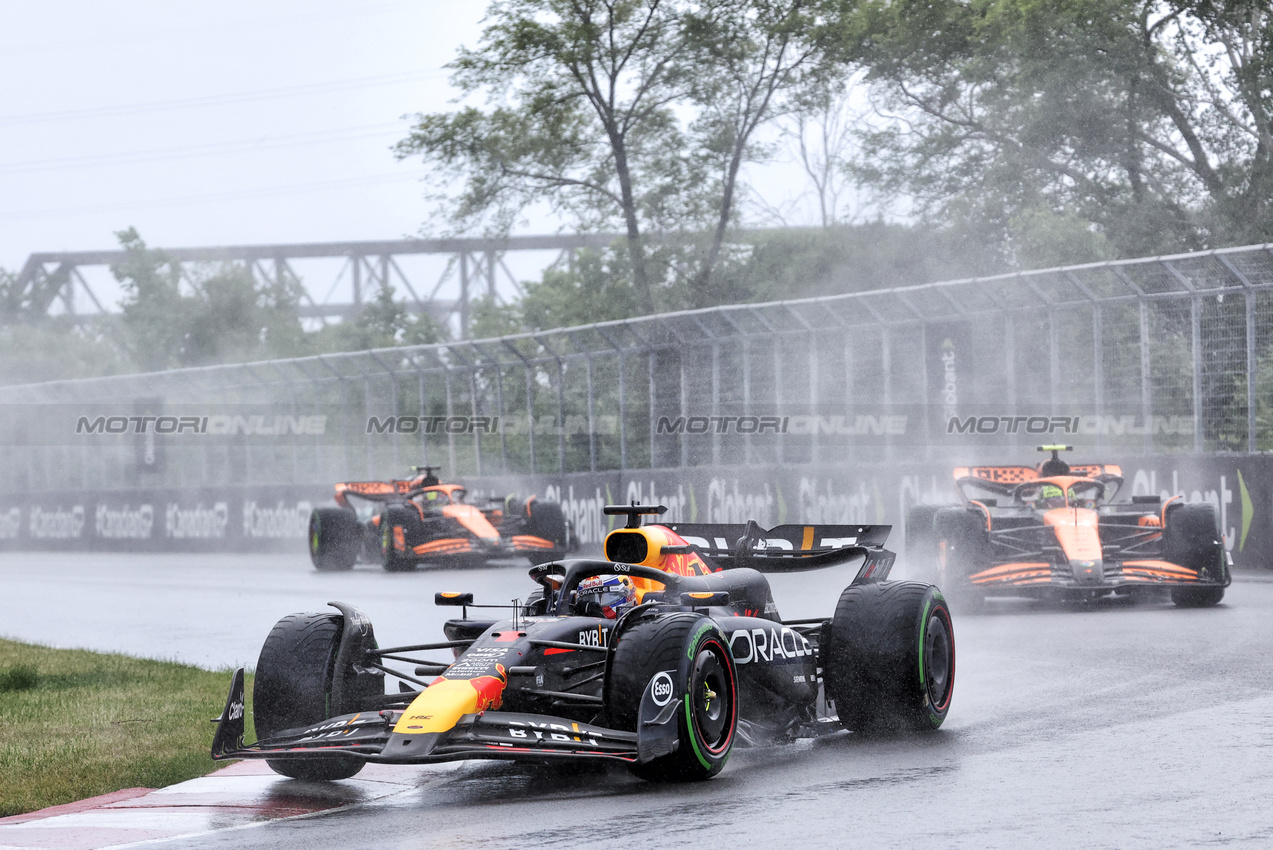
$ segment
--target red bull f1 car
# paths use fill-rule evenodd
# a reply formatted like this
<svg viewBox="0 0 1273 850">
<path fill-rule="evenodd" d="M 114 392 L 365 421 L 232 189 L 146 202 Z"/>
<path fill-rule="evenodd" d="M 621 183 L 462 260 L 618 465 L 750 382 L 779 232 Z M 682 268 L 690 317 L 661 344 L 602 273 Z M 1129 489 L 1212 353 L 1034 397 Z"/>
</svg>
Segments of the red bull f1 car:
<svg viewBox="0 0 1273 850">
<path fill-rule="evenodd" d="M 608 506 L 605 512 L 628 516 L 627 525 L 608 534 L 605 559 L 546 562 L 531 569 L 535 590 L 511 606 L 475 605 L 470 593 L 438 593 L 436 603 L 462 607 L 462 616 L 445 622 L 443 641 L 381 648 L 366 615 L 343 603 L 331 603 L 337 612 L 292 615 L 279 621 L 261 648 L 251 705 L 258 741 L 244 745 L 244 671 L 237 670 L 211 747 L 214 759 L 265 759 L 274 770 L 289 777 L 332 780 L 354 776 L 366 762 L 412 764 L 475 758 L 541 760 L 600 759 L 621 763 L 646 780 L 703 780 L 721 771 L 733 747 L 781 742 L 848 729 L 863 733 L 931 731 L 942 725 L 952 702 L 956 645 L 949 611 L 939 589 L 922 583 L 886 581 L 895 556 L 883 547 L 888 526 L 796 526 L 641 524 L 642 515 L 663 513 L 663 506 Z M 853 577 L 829 617 L 784 621 L 759 566 L 801 570 L 838 565 Z"/>
<path fill-rule="evenodd" d="M 311 560 L 316 569 L 324 571 L 348 570 L 359 560 L 381 564 L 387 571 L 409 571 L 421 562 L 457 564 L 483 563 L 491 559 L 527 557 L 536 562 L 559 558 L 578 549 L 577 538 L 558 504 L 531 497 L 524 500 L 512 496 L 491 500 L 483 507 L 466 504 L 464 486 L 442 483 L 435 474 L 437 467 L 415 467 L 416 475 L 406 480 L 343 482 L 335 486 L 335 506 L 316 507 L 310 517 L 308 539 Z"/>
<path fill-rule="evenodd" d="M 992 595 L 1085 600 L 1108 596 L 1132 597 L 1167 593 L 1177 606 L 1200 607 L 1219 604 L 1230 581 L 1230 563 L 1212 504 L 1184 502 L 1182 497 L 1134 496 L 1128 501 L 1114 501 L 1124 482 L 1120 468 L 1109 464 L 1070 465 L 1058 455 L 1069 446 L 1042 446 L 1052 457 L 1035 468 L 1024 466 L 980 466 L 955 468 L 954 475 L 960 506 L 917 506 L 908 514 L 907 557 L 912 564 L 928 572 L 949 595 L 976 601 Z"/>
</svg>

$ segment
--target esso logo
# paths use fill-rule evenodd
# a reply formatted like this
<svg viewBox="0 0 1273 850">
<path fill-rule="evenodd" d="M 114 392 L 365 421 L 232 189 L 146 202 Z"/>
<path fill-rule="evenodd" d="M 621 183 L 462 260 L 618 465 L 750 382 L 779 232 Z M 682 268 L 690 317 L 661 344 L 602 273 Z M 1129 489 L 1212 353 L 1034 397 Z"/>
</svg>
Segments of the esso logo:
<svg viewBox="0 0 1273 850">
<path fill-rule="evenodd" d="M 657 674 L 651 681 L 651 692 L 653 700 L 656 705 L 661 707 L 667 705 L 671 700 L 673 695 L 674 687 L 672 678 L 669 672 L 664 671 Z"/>
</svg>

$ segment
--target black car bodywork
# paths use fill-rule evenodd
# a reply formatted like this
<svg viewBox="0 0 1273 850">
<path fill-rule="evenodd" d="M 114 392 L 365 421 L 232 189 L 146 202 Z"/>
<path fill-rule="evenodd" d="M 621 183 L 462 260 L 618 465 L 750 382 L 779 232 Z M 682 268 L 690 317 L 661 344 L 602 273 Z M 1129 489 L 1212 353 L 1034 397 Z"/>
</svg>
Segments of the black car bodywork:
<svg viewBox="0 0 1273 850">
<path fill-rule="evenodd" d="M 629 527 L 609 533 L 605 559 L 545 563 L 530 570 L 538 588 L 502 620 L 470 618 L 471 594 L 437 594 L 436 603 L 463 606 L 465 616 L 446 622 L 444 642 L 379 648 L 368 618 L 348 605 L 333 603 L 340 614 L 295 615 L 279 622 L 262 651 L 253 692 L 258 742 L 243 745 L 245 699 L 242 670 L 237 672 L 213 744 L 213 759 L 263 758 L 286 776 L 334 779 L 351 776 L 366 762 L 413 764 L 466 758 L 607 759 L 623 762 L 646 779 L 705 778 L 719 771 L 734 744 L 763 744 L 838 730 L 935 729 L 947 715 L 953 690 L 954 644 L 949 612 L 936 588 L 912 582 L 887 582 L 894 555 L 882 547 L 888 526 L 809 526 L 639 525 L 638 515 L 663 509 L 619 506 L 606 511 L 630 514 Z M 801 570 L 845 563 L 854 569 L 852 581 L 827 619 L 783 621 L 759 566 Z M 621 575 L 641 587 L 640 604 L 615 619 L 580 614 L 573 593 L 583 579 L 598 575 Z M 417 656 L 432 650 L 452 651 L 454 658 L 445 662 Z M 400 683 L 386 694 L 386 676 Z"/>
</svg>

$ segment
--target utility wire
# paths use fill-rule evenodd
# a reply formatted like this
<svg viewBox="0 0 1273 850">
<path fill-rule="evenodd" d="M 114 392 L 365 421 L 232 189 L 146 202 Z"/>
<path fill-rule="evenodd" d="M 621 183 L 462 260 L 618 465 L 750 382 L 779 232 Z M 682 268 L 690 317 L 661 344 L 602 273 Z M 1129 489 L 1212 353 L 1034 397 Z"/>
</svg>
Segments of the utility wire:
<svg viewBox="0 0 1273 850">
<path fill-rule="evenodd" d="M 391 129 L 405 134 L 406 129 L 403 124 L 393 123 L 288 135 L 174 148 L 21 162 L 0 164 L 0 173 L 24 173 L 103 165 L 142 163 L 230 153 L 262 151 L 306 145 L 366 138 L 387 135 Z"/>
<path fill-rule="evenodd" d="M 0 116 L 0 126 L 6 126 L 103 117 L 212 106 L 310 94 L 394 84 L 442 77 L 449 73 L 444 69 L 430 70 L 361 78 L 339 81 L 231 94 L 82 109 L 8 116 Z"/>
<path fill-rule="evenodd" d="M 426 172 L 422 170 L 417 170 L 292 185 L 269 187 L 260 189 L 195 195 L 182 197 L 36 210 L 0 212 L 0 220 L 11 220 L 159 208 L 174 206 L 211 203 L 239 199 L 297 194 L 316 190 L 348 186 L 403 182 L 424 177 Z"/>
</svg>

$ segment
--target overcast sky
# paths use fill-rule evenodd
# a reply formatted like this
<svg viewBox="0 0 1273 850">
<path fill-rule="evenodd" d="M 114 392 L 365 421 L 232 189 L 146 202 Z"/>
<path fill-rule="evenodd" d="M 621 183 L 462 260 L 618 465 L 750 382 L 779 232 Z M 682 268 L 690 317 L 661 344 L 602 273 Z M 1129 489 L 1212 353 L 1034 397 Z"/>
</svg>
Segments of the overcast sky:
<svg viewBox="0 0 1273 850">
<path fill-rule="evenodd" d="M 282 0 L 218 2 L 51 0 L 0 0 L 0 81 L 0 267 L 16 271 L 31 252 L 115 248 L 114 232 L 133 225 L 152 246 L 180 246 L 396 238 L 417 233 L 429 209 L 422 197 L 420 162 L 397 162 L 388 148 L 406 133 L 404 114 L 445 109 L 452 94 L 443 68 L 460 44 L 476 44 L 483 2 Z"/>
<path fill-rule="evenodd" d="M 31 253 L 116 248 L 115 232 L 133 226 L 153 248 L 402 238 L 420 233 L 428 215 L 421 161 L 397 161 L 389 150 L 410 128 L 404 115 L 448 109 L 453 95 L 444 66 L 462 45 L 477 45 L 486 0 L 290 0 L 195 2 L 184 0 L 0 0 L 0 253 L 0 268 L 17 271 Z M 792 198 L 805 190 L 803 173 L 791 163 L 749 172 L 770 199 Z M 561 224 L 541 215 L 521 232 L 554 232 Z"/>
</svg>

